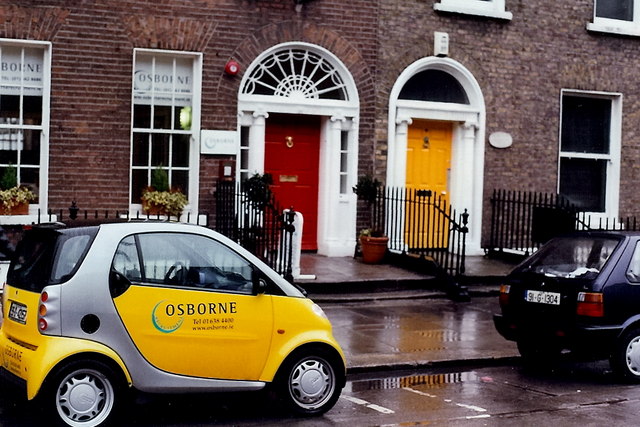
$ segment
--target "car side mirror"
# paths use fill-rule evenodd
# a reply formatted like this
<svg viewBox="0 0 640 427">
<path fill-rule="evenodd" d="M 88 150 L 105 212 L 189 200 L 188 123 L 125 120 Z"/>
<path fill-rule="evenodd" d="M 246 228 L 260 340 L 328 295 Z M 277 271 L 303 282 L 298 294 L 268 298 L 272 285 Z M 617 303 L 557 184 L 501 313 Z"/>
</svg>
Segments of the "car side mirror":
<svg viewBox="0 0 640 427">
<path fill-rule="evenodd" d="M 257 295 L 265 293 L 267 289 L 267 282 L 262 276 L 259 271 L 253 269 L 252 273 L 253 295 Z"/>
</svg>

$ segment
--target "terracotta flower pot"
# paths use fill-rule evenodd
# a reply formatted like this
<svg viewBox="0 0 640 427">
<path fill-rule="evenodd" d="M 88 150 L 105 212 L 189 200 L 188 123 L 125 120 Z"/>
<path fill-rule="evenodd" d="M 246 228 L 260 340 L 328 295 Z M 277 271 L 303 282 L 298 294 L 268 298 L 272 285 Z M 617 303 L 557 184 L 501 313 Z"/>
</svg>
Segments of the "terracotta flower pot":
<svg viewBox="0 0 640 427">
<path fill-rule="evenodd" d="M 363 263 L 372 264 L 380 263 L 383 259 L 387 251 L 387 246 L 389 238 L 385 236 L 380 237 L 360 236 L 360 244 L 363 257 Z"/>
<path fill-rule="evenodd" d="M 7 209 L 4 210 L 3 214 L 6 215 L 27 215 L 29 211 L 29 203 L 27 202 L 28 203 L 23 203 L 16 205 L 11 208 Z"/>
</svg>

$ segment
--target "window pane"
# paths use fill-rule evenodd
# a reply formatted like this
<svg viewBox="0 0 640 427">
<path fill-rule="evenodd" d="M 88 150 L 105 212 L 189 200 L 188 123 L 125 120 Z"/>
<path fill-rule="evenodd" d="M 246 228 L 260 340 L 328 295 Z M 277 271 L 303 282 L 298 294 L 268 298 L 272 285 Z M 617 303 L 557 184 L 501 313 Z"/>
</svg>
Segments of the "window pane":
<svg viewBox="0 0 640 427">
<path fill-rule="evenodd" d="M 175 108 L 174 115 L 174 129 L 185 130 L 191 130 L 192 112 L 192 108 L 189 106 L 179 106 Z"/>
<path fill-rule="evenodd" d="M 132 171 L 132 186 L 131 203 L 141 203 L 142 191 L 149 185 L 147 169 L 143 170 L 136 169 Z"/>
<path fill-rule="evenodd" d="M 561 150 L 565 152 L 572 152 L 609 154 L 609 145 L 611 121 L 611 99 L 590 98 L 564 95 L 562 101 L 562 117 Z"/>
<path fill-rule="evenodd" d="M 180 170 L 181 171 L 172 171 L 171 176 L 171 186 L 173 190 L 178 190 L 186 195 L 187 189 L 188 191 L 188 186 L 189 172 Z"/>
<path fill-rule="evenodd" d="M 23 131 L 23 137 L 24 137 L 21 156 L 21 163 L 29 165 L 40 165 L 40 151 L 41 131 L 37 130 L 31 130 L 27 129 Z"/>
<path fill-rule="evenodd" d="M 560 187 L 559 192 L 582 211 L 593 212 L 604 212 L 605 208 L 606 170 L 607 160 L 580 159 L 562 158 L 560 164 Z"/>
<path fill-rule="evenodd" d="M 130 236 L 121 241 L 116 251 L 113 262 L 113 266 L 114 270 L 120 273 L 131 281 L 136 282 L 140 281 L 141 277 L 141 269 L 134 237 Z"/>
<path fill-rule="evenodd" d="M 154 129 L 171 129 L 171 107 L 169 106 L 156 105 L 154 108 Z"/>
<path fill-rule="evenodd" d="M 20 167 L 19 177 L 20 181 L 19 184 L 29 187 L 35 194 L 37 196 L 39 193 L 39 177 L 40 173 L 38 168 L 32 168 Z M 38 203 L 37 199 L 34 203 Z"/>
<path fill-rule="evenodd" d="M 0 89 L 1 94 L 0 97 L 0 123 L 13 124 L 18 124 L 17 119 L 19 118 L 20 106 L 20 96 L 6 93 L 19 93 L 21 89 L 14 87 L 2 86 Z"/>
<path fill-rule="evenodd" d="M 145 133 L 134 133 L 133 138 L 133 157 L 132 161 L 134 166 L 148 166 L 149 156 L 149 134 Z"/>
<path fill-rule="evenodd" d="M 23 116 L 24 124 L 31 125 L 40 125 L 42 122 L 42 96 L 25 96 L 23 99 L 23 104 L 24 112 Z"/>
<path fill-rule="evenodd" d="M 133 123 L 134 128 L 143 128 L 147 129 L 151 127 L 151 105 L 145 105 L 135 104 L 134 107 L 134 125 Z"/>
<path fill-rule="evenodd" d="M 168 166 L 169 164 L 169 134 L 152 134 L 152 151 L 151 166 L 157 166 L 161 165 Z"/>
<path fill-rule="evenodd" d="M 0 163 L 5 164 L 17 164 L 17 145 L 22 143 L 22 133 L 18 130 L 0 129 Z"/>
<path fill-rule="evenodd" d="M 633 21 L 633 4 L 634 0 L 596 0 L 596 17 L 605 18 L 629 21 Z"/>
<path fill-rule="evenodd" d="M 173 135 L 172 156 L 172 167 L 188 167 L 189 163 L 189 159 L 190 135 Z"/>
</svg>

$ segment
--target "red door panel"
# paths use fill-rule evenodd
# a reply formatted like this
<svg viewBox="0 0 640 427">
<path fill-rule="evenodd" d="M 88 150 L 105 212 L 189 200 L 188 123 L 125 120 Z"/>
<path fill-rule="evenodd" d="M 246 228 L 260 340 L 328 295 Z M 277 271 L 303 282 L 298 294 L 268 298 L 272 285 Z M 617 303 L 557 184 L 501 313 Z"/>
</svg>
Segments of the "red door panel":
<svg viewBox="0 0 640 427">
<path fill-rule="evenodd" d="M 303 214 L 304 221 L 302 244 L 302 250 L 317 250 L 318 184 L 319 157 L 320 135 L 320 118 L 316 116 L 302 116 L 274 114 L 267 119 L 265 141 L 265 173 L 270 173 L 274 179 L 272 189 L 279 203 L 284 207 L 292 207 Z"/>
</svg>

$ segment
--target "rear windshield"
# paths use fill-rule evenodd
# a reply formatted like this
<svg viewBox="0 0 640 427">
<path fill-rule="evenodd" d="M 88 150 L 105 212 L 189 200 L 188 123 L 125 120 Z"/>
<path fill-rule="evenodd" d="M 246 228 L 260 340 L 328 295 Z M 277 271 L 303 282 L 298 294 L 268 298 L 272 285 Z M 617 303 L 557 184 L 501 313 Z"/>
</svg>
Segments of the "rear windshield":
<svg viewBox="0 0 640 427">
<path fill-rule="evenodd" d="M 37 228 L 26 232 L 23 238 L 17 246 L 15 256 L 11 263 L 7 278 L 8 284 L 15 287 L 36 292 L 40 292 L 45 286 L 65 282 L 71 278 L 81 263 L 97 232 L 97 227 L 66 229 L 59 230 L 42 228 Z"/>
<path fill-rule="evenodd" d="M 531 271 L 553 277 L 576 278 L 595 279 L 606 263 L 620 241 L 619 239 L 606 237 L 581 236 L 577 237 L 558 238 L 549 242 L 528 260 L 523 263 L 520 268 L 521 271 Z"/>
</svg>

